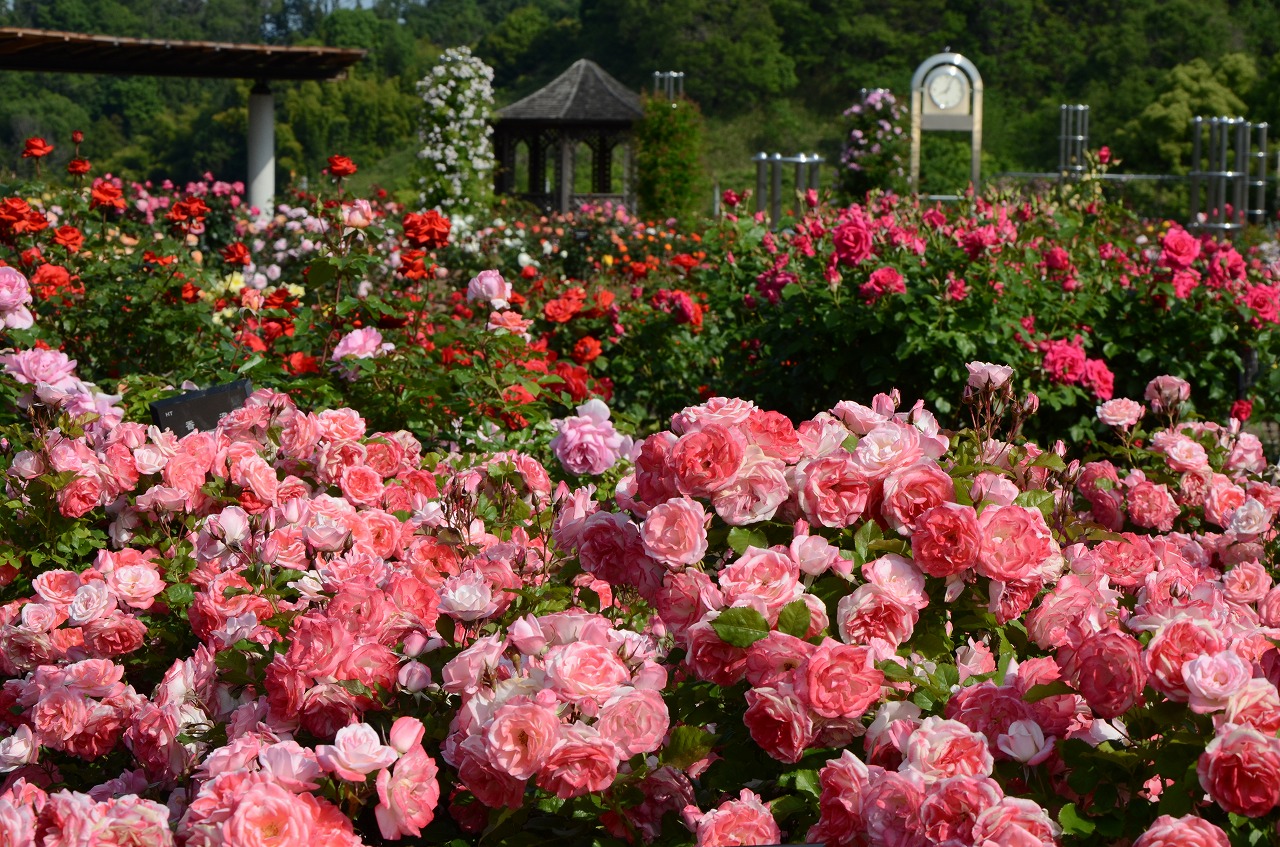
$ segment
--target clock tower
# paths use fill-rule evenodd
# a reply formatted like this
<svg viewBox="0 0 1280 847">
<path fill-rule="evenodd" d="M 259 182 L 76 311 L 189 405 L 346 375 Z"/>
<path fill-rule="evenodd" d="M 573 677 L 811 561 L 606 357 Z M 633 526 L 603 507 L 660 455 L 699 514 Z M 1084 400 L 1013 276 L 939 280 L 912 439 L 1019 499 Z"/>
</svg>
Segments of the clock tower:
<svg viewBox="0 0 1280 847">
<path fill-rule="evenodd" d="M 911 92 L 911 116 L 910 184 L 913 190 L 919 191 L 921 131 L 969 132 L 971 138 L 971 180 L 976 189 L 979 183 L 982 124 L 982 78 L 973 63 L 959 53 L 945 52 L 932 56 L 919 65 L 912 78 Z"/>
</svg>

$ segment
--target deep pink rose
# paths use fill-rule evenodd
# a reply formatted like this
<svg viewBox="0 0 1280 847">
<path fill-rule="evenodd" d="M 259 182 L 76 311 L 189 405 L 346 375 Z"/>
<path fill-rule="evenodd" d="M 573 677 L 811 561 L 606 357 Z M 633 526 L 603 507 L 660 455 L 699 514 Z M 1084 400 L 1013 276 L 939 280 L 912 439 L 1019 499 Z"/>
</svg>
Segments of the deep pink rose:
<svg viewBox="0 0 1280 847">
<path fill-rule="evenodd" d="M 917 518 L 915 532 L 911 535 L 912 555 L 917 566 L 928 575 L 942 578 L 958 574 L 975 565 L 982 545 L 982 536 L 977 514 L 973 507 L 951 502 L 945 502 L 924 512 Z"/>
<path fill-rule="evenodd" d="M 1144 833 L 1133 843 L 1133 847 L 1230 847 L 1229 839 L 1222 829 L 1206 820 L 1190 813 L 1179 818 L 1175 818 L 1169 815 L 1162 815 L 1156 819 Z"/>
<path fill-rule="evenodd" d="M 679 491 L 690 497 L 709 497 L 715 492 L 733 482 L 743 462 L 746 443 L 739 430 L 716 423 L 711 423 L 680 437 L 671 449 L 670 462 Z"/>
<path fill-rule="evenodd" d="M 1016 505 L 1003 506 L 989 506 L 984 509 L 978 521 L 982 536 L 976 567 L 979 574 L 1003 582 L 1013 582 L 1030 577 L 1045 561 L 1058 551 L 1042 513 L 1038 510 Z"/>
<path fill-rule="evenodd" d="M 798 495 L 800 508 L 811 523 L 832 528 L 850 526 L 860 518 L 866 509 L 871 492 L 870 480 L 848 452 L 839 449 L 830 455 L 812 461 L 797 471 L 800 476 Z"/>
<path fill-rule="evenodd" d="M 1109 719 L 1121 716 L 1139 701 L 1147 676 L 1142 660 L 1142 645 L 1132 636 L 1116 630 L 1109 630 L 1090 634 L 1076 651 L 1069 665 L 1072 683 L 1098 717 Z"/>
<path fill-rule="evenodd" d="M 1268 813 L 1280 802 L 1280 739 L 1260 733 L 1252 727 L 1225 725 L 1208 745 L 1199 758 L 1197 768 L 1200 785 L 1219 806 L 1231 813 L 1248 817 L 1259 817 Z"/>
<path fill-rule="evenodd" d="M 780 761 L 793 764 L 799 761 L 808 746 L 814 740 L 814 722 L 790 685 L 783 684 L 779 688 L 767 687 L 752 688 L 746 692 L 747 708 L 743 720 L 752 738 L 769 756 Z"/>
<path fill-rule="evenodd" d="M 755 793 L 745 788 L 740 791 L 739 800 L 727 800 L 715 809 L 702 815 L 696 825 L 697 847 L 731 847 L 735 845 L 775 845 L 781 843 L 781 831 L 768 808 Z"/>
<path fill-rule="evenodd" d="M 1168 230 L 1161 240 L 1161 250 L 1160 263 L 1172 269 L 1179 270 L 1188 268 L 1200 254 L 1201 248 L 1200 240 L 1181 227 L 1175 225 Z"/>
<path fill-rule="evenodd" d="M 885 678 L 883 672 L 875 667 L 871 651 L 867 647 L 840 643 L 828 639 L 800 663 L 796 671 L 796 693 L 815 715 L 830 718 L 860 718 L 880 697 Z"/>
<path fill-rule="evenodd" d="M 910 535 L 916 528 L 920 515 L 936 506 L 955 499 L 955 487 L 952 478 L 931 460 L 921 460 L 893 471 L 884 481 L 881 511 L 889 526 L 903 535 Z"/>
<path fill-rule="evenodd" d="M 837 260 L 843 265 L 856 265 L 870 256 L 872 252 L 872 234 L 861 220 L 851 220 L 842 224 L 833 231 L 832 236 L 834 250 Z"/>
</svg>

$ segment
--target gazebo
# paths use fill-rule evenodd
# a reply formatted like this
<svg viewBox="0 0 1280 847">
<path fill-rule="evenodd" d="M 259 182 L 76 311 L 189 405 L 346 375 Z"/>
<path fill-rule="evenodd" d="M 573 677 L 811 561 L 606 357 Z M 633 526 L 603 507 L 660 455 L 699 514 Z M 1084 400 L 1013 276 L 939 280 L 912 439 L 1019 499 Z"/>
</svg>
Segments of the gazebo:
<svg viewBox="0 0 1280 847">
<path fill-rule="evenodd" d="M 581 202 L 610 200 L 630 206 L 632 158 L 631 153 L 631 128 L 643 114 L 639 96 L 588 59 L 581 59 L 542 89 L 496 112 L 494 141 L 498 164 L 495 175 L 495 192 L 521 197 L 546 210 L 568 211 Z M 585 145 L 591 153 L 591 192 L 578 194 L 573 190 L 578 145 Z M 615 191 L 613 176 L 614 151 L 621 146 L 624 152 L 624 168 L 621 183 Z M 517 164 L 528 162 L 523 186 L 517 184 Z M 549 160 L 555 178 L 548 179 Z"/>
<path fill-rule="evenodd" d="M 268 82 L 276 80 L 326 80 L 343 78 L 348 68 L 363 58 L 366 51 L 325 47 L 300 47 L 132 38 L 19 28 L 0 28 L 0 70 L 19 71 L 246 79 L 256 80 L 248 102 L 248 198 L 250 205 L 264 210 L 271 206 L 275 192 L 274 101 Z"/>
</svg>

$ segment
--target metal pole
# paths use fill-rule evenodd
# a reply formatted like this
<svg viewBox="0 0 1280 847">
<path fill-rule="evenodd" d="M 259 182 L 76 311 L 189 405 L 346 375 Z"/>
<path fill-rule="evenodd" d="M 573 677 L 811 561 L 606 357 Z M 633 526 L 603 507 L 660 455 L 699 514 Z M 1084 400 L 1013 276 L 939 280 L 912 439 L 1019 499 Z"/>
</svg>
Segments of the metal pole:
<svg viewBox="0 0 1280 847">
<path fill-rule="evenodd" d="M 774 153 L 771 160 L 771 186 L 770 209 L 770 222 L 771 228 L 776 228 L 781 216 L 782 157 L 781 153 Z"/>
<path fill-rule="evenodd" d="M 1060 104 L 1059 158 L 1058 162 L 1059 180 L 1061 181 L 1065 179 L 1068 167 L 1067 146 L 1069 107 L 1067 104 Z"/>
<path fill-rule="evenodd" d="M 1268 134 L 1269 126 L 1265 121 L 1254 126 L 1257 137 L 1257 151 L 1253 153 L 1253 157 L 1256 161 L 1251 163 L 1252 197 L 1252 207 L 1249 212 L 1249 218 L 1252 222 L 1260 224 L 1264 222 L 1266 218 L 1265 196 L 1266 180 Z"/>
<path fill-rule="evenodd" d="M 1192 137 L 1193 147 L 1191 165 L 1189 172 L 1190 183 L 1189 198 L 1189 227 L 1198 228 L 1198 216 L 1199 212 L 1201 160 L 1202 118 L 1197 116 L 1192 119 Z"/>
<path fill-rule="evenodd" d="M 816 192 L 820 190 L 820 167 L 823 161 L 823 157 L 819 154 L 814 154 L 811 158 L 811 163 L 809 175 L 809 187 Z"/>
<path fill-rule="evenodd" d="M 767 208 L 767 195 L 768 189 L 767 172 L 768 154 L 759 151 L 753 158 L 756 163 L 756 179 L 755 212 L 764 212 Z"/>
<path fill-rule="evenodd" d="M 267 81 L 258 81 L 254 86 L 249 97 L 248 114 L 248 198 L 250 206 L 257 209 L 259 214 L 273 214 L 275 186 L 275 144 L 273 95 Z"/>
<path fill-rule="evenodd" d="M 1243 228 L 1248 206 L 1248 187 L 1250 156 L 1251 126 L 1244 118 L 1237 118 L 1236 125 L 1235 175 L 1233 177 L 1233 207 L 1231 217 L 1232 229 L 1237 231 Z"/>
<path fill-rule="evenodd" d="M 808 158 L 806 154 L 801 153 L 794 157 L 795 165 L 795 190 L 798 195 L 803 195 L 807 184 L 807 168 Z"/>
</svg>

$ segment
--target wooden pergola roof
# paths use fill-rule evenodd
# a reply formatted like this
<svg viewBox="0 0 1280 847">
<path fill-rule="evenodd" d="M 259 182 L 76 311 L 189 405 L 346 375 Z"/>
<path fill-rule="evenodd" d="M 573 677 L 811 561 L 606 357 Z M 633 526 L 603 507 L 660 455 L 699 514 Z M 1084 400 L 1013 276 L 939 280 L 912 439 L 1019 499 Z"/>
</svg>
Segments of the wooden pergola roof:
<svg viewBox="0 0 1280 847">
<path fill-rule="evenodd" d="M 325 47 L 302 47 L 134 38 L 17 28 L 0 28 L 0 70 L 19 71 L 273 80 L 323 80 L 342 78 L 349 67 L 365 57 L 365 50 Z"/>
<path fill-rule="evenodd" d="M 644 116 L 639 95 L 632 91 L 590 60 L 580 59 L 558 77 L 536 92 L 495 112 L 501 124 L 512 122 L 533 122 L 553 124 L 630 124 Z"/>
</svg>

